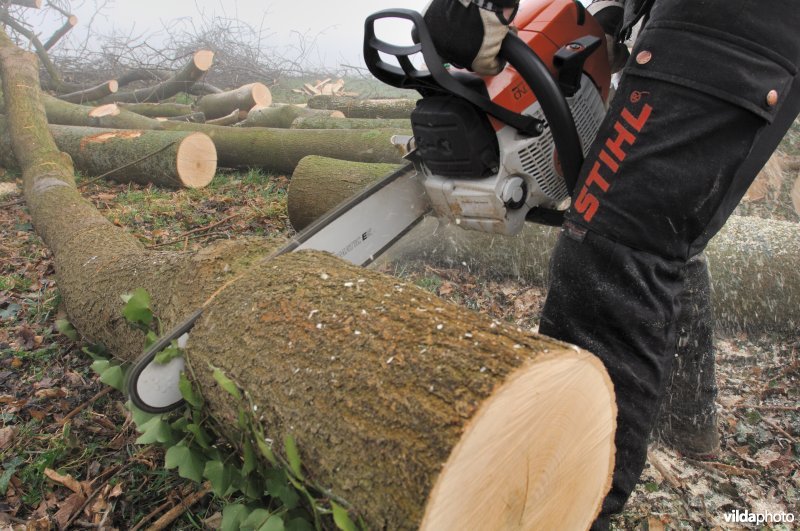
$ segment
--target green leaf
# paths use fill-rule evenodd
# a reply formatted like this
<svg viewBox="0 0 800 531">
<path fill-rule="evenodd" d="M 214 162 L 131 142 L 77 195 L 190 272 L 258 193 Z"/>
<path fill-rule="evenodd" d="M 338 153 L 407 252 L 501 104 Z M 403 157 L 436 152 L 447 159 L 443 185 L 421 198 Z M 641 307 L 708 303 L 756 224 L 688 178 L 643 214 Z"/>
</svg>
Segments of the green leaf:
<svg viewBox="0 0 800 531">
<path fill-rule="evenodd" d="M 156 414 L 145 412 L 135 406 L 132 402 L 129 401 L 125 404 L 129 411 L 131 411 L 134 423 L 140 433 L 143 431 L 142 427 L 148 422 L 155 418 L 160 418 L 162 414 Z"/>
<path fill-rule="evenodd" d="M 268 510 L 264 509 L 255 509 L 242 523 L 240 528 L 244 531 L 249 530 L 260 530 L 272 516 Z"/>
<path fill-rule="evenodd" d="M 183 445 L 179 444 L 171 447 L 167 451 L 165 457 L 165 468 L 170 469 L 177 467 L 179 476 L 201 483 L 205 466 L 205 460 L 202 455 Z"/>
<path fill-rule="evenodd" d="M 315 531 L 314 525 L 304 518 L 298 517 L 291 520 L 285 524 L 285 531 Z"/>
<path fill-rule="evenodd" d="M 659 490 L 659 486 L 657 483 L 653 482 L 649 482 L 644 485 L 645 490 L 648 492 L 653 493 L 658 491 Z"/>
<path fill-rule="evenodd" d="M 196 424 L 189 424 L 185 426 L 185 431 L 194 435 L 195 439 L 199 446 L 205 449 L 211 448 L 211 443 L 210 438 L 207 433 L 203 430 L 201 426 Z"/>
<path fill-rule="evenodd" d="M 281 500 L 285 507 L 290 510 L 294 509 L 300 501 L 300 497 L 296 490 L 288 484 L 289 479 L 284 471 L 276 468 L 271 470 L 266 473 L 267 478 L 266 483 L 267 490 L 270 496 Z"/>
<path fill-rule="evenodd" d="M 222 512 L 223 516 L 220 528 L 220 531 L 239 531 L 242 523 L 246 520 L 250 513 L 249 509 L 244 504 L 232 504 L 224 507 Z"/>
<path fill-rule="evenodd" d="M 92 363 L 91 368 L 94 372 L 100 375 L 111 366 L 111 361 L 104 359 L 98 359 Z"/>
<path fill-rule="evenodd" d="M 109 367 L 100 374 L 100 381 L 120 391 L 122 391 L 124 387 L 124 372 L 121 366 L 117 365 L 114 365 Z"/>
<path fill-rule="evenodd" d="M 145 340 L 145 349 L 147 349 L 155 343 L 159 338 L 159 337 L 154 331 L 150 330 L 146 333 Z"/>
<path fill-rule="evenodd" d="M 137 444 L 147 444 L 160 443 L 165 444 L 173 440 L 173 431 L 170 425 L 159 416 L 157 416 L 136 428 L 142 433 L 136 441 Z"/>
<path fill-rule="evenodd" d="M 213 376 L 216 381 L 220 386 L 223 389 L 236 399 L 240 401 L 242 397 L 238 388 L 235 383 L 226 376 L 220 369 L 214 368 L 213 372 Z"/>
<path fill-rule="evenodd" d="M 167 347 L 160 351 L 154 358 L 155 363 L 160 364 L 164 364 L 168 363 L 174 359 L 181 357 L 184 351 L 177 346 L 177 342 L 173 340 L 171 344 Z"/>
<path fill-rule="evenodd" d="M 122 298 L 125 303 L 122 313 L 126 320 L 132 323 L 148 326 L 152 323 L 153 317 L 152 309 L 150 307 L 150 297 L 146 290 L 142 288 L 137 288 L 130 294 L 123 295 Z"/>
<path fill-rule="evenodd" d="M 210 481 L 215 494 L 221 497 L 227 493 L 233 481 L 233 465 L 226 465 L 220 461 L 207 461 L 204 469 L 203 476 Z"/>
<path fill-rule="evenodd" d="M 258 436 L 256 440 L 258 448 L 261 453 L 272 465 L 276 467 L 278 466 L 278 462 L 271 448 L 267 444 L 265 440 Z"/>
<path fill-rule="evenodd" d="M 291 434 L 286 434 L 284 441 L 285 450 L 288 462 L 291 470 L 295 476 L 301 479 L 303 478 L 302 465 L 298 449 L 295 440 Z"/>
<path fill-rule="evenodd" d="M 106 360 L 105 359 L 101 352 L 95 352 L 92 348 L 88 347 L 84 347 L 80 350 L 96 361 L 102 360 Z"/>
<path fill-rule="evenodd" d="M 282 516 L 276 514 L 270 517 L 257 531 L 285 531 L 285 528 Z"/>
<path fill-rule="evenodd" d="M 265 487 L 263 482 L 259 475 L 252 475 L 245 478 L 239 478 L 239 482 L 238 487 L 244 496 L 252 500 L 257 501 L 262 499 L 264 495 Z"/>
<path fill-rule="evenodd" d="M 0 476 L 0 495 L 5 496 L 7 492 L 8 486 L 12 477 L 20 465 L 24 463 L 24 459 L 18 456 L 17 456 L 7 462 L 3 463 L 3 472 Z"/>
<path fill-rule="evenodd" d="M 202 407 L 204 402 L 202 396 L 195 392 L 193 385 L 188 379 L 185 373 L 182 372 L 180 376 L 179 387 L 182 396 L 186 402 L 194 408 L 198 409 Z"/>
<path fill-rule="evenodd" d="M 57 331 L 68 338 L 73 341 L 78 341 L 78 333 L 70 322 L 66 319 L 58 319 L 55 323 Z"/>
<path fill-rule="evenodd" d="M 244 443 L 242 474 L 243 476 L 247 476 L 256 469 L 257 464 L 255 452 L 251 442 L 248 438 Z"/>
<path fill-rule="evenodd" d="M 334 521 L 338 529 L 342 531 L 357 531 L 357 528 L 355 524 L 351 519 L 347 510 L 334 502 L 331 503 Z"/>
</svg>

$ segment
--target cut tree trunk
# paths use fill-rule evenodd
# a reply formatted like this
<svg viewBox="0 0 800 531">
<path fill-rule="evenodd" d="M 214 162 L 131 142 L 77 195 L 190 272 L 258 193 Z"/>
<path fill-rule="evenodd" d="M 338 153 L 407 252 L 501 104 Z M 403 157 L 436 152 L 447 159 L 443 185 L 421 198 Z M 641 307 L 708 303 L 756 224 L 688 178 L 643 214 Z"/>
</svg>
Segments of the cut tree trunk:
<svg viewBox="0 0 800 531">
<path fill-rule="evenodd" d="M 281 106 L 259 107 L 255 107 L 248 112 L 246 119 L 242 121 L 241 126 L 248 127 L 289 128 L 297 118 L 315 116 L 324 116 L 332 121 L 344 118 L 344 114 L 338 111 L 318 110 L 303 108 L 292 105 L 279 105 Z"/>
<path fill-rule="evenodd" d="M 333 119 L 323 116 L 306 116 L 304 117 L 299 117 L 291 123 L 291 128 L 300 129 L 388 129 L 403 130 L 410 133 L 411 129 L 411 122 L 407 119 L 377 119 L 355 118 Z"/>
<path fill-rule="evenodd" d="M 316 156 L 303 157 L 295 169 L 289 186 L 287 204 L 289 217 L 293 227 L 299 232 L 333 207 L 357 193 L 376 180 L 376 176 L 386 175 L 398 168 L 399 164 L 371 163 L 357 163 Z"/>
<path fill-rule="evenodd" d="M 197 103 L 196 108 L 204 113 L 209 120 L 229 115 L 235 110 L 248 110 L 256 106 L 267 106 L 271 104 L 272 98 L 269 89 L 261 83 L 252 83 L 233 90 L 217 94 L 210 94 L 202 97 Z"/>
<path fill-rule="evenodd" d="M 192 331 L 185 357 L 212 413 L 230 428 L 229 436 L 240 441 L 236 420 L 241 404 L 213 383 L 212 364 L 245 390 L 259 412 L 259 422 L 279 453 L 284 451 L 279 441 L 290 434 L 298 443 L 308 475 L 348 502 L 372 529 L 496 529 L 510 525 L 526 529 L 587 528 L 597 514 L 612 477 L 615 407 L 611 383 L 600 361 L 582 350 L 522 332 L 436 298 L 427 292 L 317 252 L 294 253 L 250 267 L 254 245 L 225 244 L 196 254 L 146 252 L 134 238 L 109 222 L 77 193 L 67 159 L 53 146 L 36 93 L 23 87 L 37 86 L 33 61 L 0 35 L 0 72 L 10 105 L 9 130 L 24 173 L 25 195 L 36 230 L 53 252 L 62 301 L 73 324 L 87 338 L 130 360 L 139 354 L 143 339 L 118 317 L 122 306 L 119 295 L 141 286 L 153 295 L 152 305 L 166 330 L 205 301 L 205 314 Z M 208 299 L 226 281 L 225 289 Z"/>
<path fill-rule="evenodd" d="M 321 95 L 311 97 L 308 101 L 308 107 L 314 109 L 338 110 L 344 113 L 346 117 L 352 118 L 408 119 L 416 106 L 416 101 L 402 98 L 394 99 L 362 99 L 347 97 Z"/>
<path fill-rule="evenodd" d="M 187 104 L 169 103 L 117 103 L 118 107 L 137 114 L 151 118 L 168 118 L 188 115 L 195 112 L 192 106 Z"/>
<path fill-rule="evenodd" d="M 189 133 L 166 131 L 122 130 L 50 125 L 49 130 L 55 141 L 58 149 L 70 155 L 76 168 L 89 177 L 104 176 L 108 179 L 123 183 L 134 182 L 144 185 L 151 184 L 167 188 L 202 188 L 209 184 L 216 172 L 216 150 L 210 138 L 202 133 Z M 5 118 L 0 116 L 0 159 L 5 167 L 17 167 L 12 151 Z"/>
<path fill-rule="evenodd" d="M 213 62 L 213 52 L 208 50 L 201 50 L 194 53 L 190 61 L 172 77 L 152 87 L 144 88 L 128 92 L 118 93 L 105 98 L 99 103 L 114 103 L 119 102 L 134 103 L 157 102 L 167 99 L 181 92 L 185 92 L 210 69 Z"/>
<path fill-rule="evenodd" d="M 110 80 L 91 88 L 67 94 L 59 95 L 59 99 L 72 103 L 79 104 L 96 101 L 115 93 L 118 91 L 118 82 L 115 80 Z"/>
<path fill-rule="evenodd" d="M 219 94 L 224 92 L 223 90 L 215 86 L 208 83 L 202 82 L 196 82 L 188 89 L 187 93 L 191 95 L 198 96 L 204 96 L 210 94 Z"/>
<path fill-rule="evenodd" d="M 391 137 L 398 132 L 387 130 L 373 131 L 357 130 L 325 131 L 259 128 L 241 128 L 172 122 L 162 122 L 163 129 L 204 132 L 212 138 L 217 148 L 220 166 L 229 168 L 246 167 L 259 167 L 278 172 L 291 173 L 302 158 L 309 155 L 319 155 L 329 157 L 336 157 L 363 162 L 401 162 L 401 156 L 396 147 L 391 144 Z"/>
<path fill-rule="evenodd" d="M 44 104 L 48 120 L 51 124 L 126 129 L 161 129 L 160 122 L 120 108 L 115 104 L 108 104 L 92 108 L 63 101 L 43 93 L 41 97 Z"/>
<path fill-rule="evenodd" d="M 43 3 L 43 0 L 7 0 L 9 4 L 27 7 L 31 8 L 40 9 Z"/>
<path fill-rule="evenodd" d="M 199 123 L 206 123 L 205 115 L 201 112 L 195 112 L 185 115 L 177 116 L 166 118 L 156 118 L 156 120 L 161 121 L 174 121 L 178 122 Z"/>
<path fill-rule="evenodd" d="M 162 70 L 141 68 L 139 69 L 130 70 L 117 77 L 120 88 L 136 81 L 141 81 L 160 82 L 170 78 L 173 74 L 162 71 Z"/>
<path fill-rule="evenodd" d="M 208 119 L 204 122 L 210 125 L 223 126 L 230 126 L 235 124 L 239 122 L 240 114 L 239 108 L 232 111 L 228 115 L 209 120 Z"/>
<path fill-rule="evenodd" d="M 53 47 L 74 27 L 78 24 L 78 18 L 74 15 L 69 15 L 63 25 L 53 33 L 53 35 L 42 45 L 47 52 Z"/>
<path fill-rule="evenodd" d="M 796 332 L 800 324 L 800 228 L 797 223 L 748 217 L 732 216 L 706 249 L 712 280 L 714 313 L 717 326 L 727 330 Z M 538 286 L 547 286 L 549 259 L 560 230 L 527 223 L 521 233 L 511 238 L 465 230 L 452 224 L 440 225 L 435 218 L 424 221 L 397 244 L 383 260 L 401 262 L 410 260 L 453 267 L 465 264 L 473 271 L 497 278 L 513 278 Z M 312 164 L 300 164 L 292 177 L 288 197 L 290 221 L 297 231 L 301 229 L 354 192 L 353 174 L 365 185 L 386 174 L 383 168 L 315 158 Z"/>
</svg>

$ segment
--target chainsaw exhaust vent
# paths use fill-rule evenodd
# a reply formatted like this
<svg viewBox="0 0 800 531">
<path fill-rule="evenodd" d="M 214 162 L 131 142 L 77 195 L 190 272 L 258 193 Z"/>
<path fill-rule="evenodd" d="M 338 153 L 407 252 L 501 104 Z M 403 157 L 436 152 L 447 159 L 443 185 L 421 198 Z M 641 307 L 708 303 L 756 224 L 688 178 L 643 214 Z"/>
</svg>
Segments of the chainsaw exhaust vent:
<svg viewBox="0 0 800 531">
<path fill-rule="evenodd" d="M 557 167 L 551 130 L 547 125 L 543 134 L 518 152 L 518 155 L 523 171 L 534 179 L 544 195 L 556 203 L 561 202 L 569 196 L 566 184 Z M 597 133 L 605 113 L 605 108 L 599 93 L 590 79 L 584 75 L 580 90 L 572 97 L 567 99 L 574 118 L 584 154 L 587 155 L 589 148 Z M 530 114 L 539 119 L 544 119 L 544 115 L 538 102 L 525 113 Z"/>
</svg>

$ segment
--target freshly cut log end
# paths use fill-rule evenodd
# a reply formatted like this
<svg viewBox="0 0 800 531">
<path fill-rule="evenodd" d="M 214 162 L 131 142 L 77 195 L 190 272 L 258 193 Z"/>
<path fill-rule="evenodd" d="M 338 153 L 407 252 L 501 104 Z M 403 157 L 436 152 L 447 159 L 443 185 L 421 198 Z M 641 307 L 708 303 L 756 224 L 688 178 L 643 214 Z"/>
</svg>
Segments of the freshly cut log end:
<svg viewBox="0 0 800 531">
<path fill-rule="evenodd" d="M 177 153 L 177 172 L 182 184 L 188 188 L 202 188 L 208 185 L 215 175 L 217 164 L 216 146 L 208 135 L 201 133 L 194 133 L 185 138 L 180 144 Z"/>
<path fill-rule="evenodd" d="M 194 55 L 193 61 L 196 68 L 201 71 L 205 72 L 209 70 L 213 64 L 214 52 L 209 50 L 198 50 Z"/>
<path fill-rule="evenodd" d="M 448 529 L 587 529 L 596 517 L 611 484 L 615 453 L 614 438 L 616 422 L 616 408 L 612 384 L 601 362 L 588 352 L 576 350 L 572 353 L 563 353 L 551 359 L 527 364 L 519 369 L 485 402 L 466 428 L 464 435 L 452 452 L 435 484 L 427 504 L 420 530 L 433 531 Z"/>
<path fill-rule="evenodd" d="M 96 107 L 89 111 L 88 115 L 93 118 L 99 118 L 109 116 L 118 116 L 120 113 L 120 109 L 117 105 L 112 103 L 113 104 L 107 104 Z"/>
<path fill-rule="evenodd" d="M 261 83 L 253 83 L 251 87 L 252 93 L 252 97 L 255 102 L 255 106 L 269 106 L 272 102 L 272 98 L 271 93 L 265 85 Z"/>
</svg>

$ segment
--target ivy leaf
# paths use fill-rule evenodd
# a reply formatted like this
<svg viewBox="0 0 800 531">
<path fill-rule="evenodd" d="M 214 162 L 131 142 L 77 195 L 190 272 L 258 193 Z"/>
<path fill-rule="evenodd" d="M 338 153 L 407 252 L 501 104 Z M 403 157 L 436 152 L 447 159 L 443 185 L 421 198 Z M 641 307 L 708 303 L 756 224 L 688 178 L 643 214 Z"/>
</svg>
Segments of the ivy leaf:
<svg viewBox="0 0 800 531">
<path fill-rule="evenodd" d="M 154 362 L 158 364 L 166 364 L 173 360 L 182 356 L 184 352 L 177 345 L 177 344 L 174 340 L 170 345 L 159 352 L 154 358 Z"/>
<path fill-rule="evenodd" d="M 268 511 L 264 509 L 255 509 L 241 525 L 241 530 L 268 531 L 284 531 L 283 519 L 278 515 L 272 514 Z"/>
<path fill-rule="evenodd" d="M 242 399 L 241 393 L 235 383 L 224 374 L 219 368 L 214 368 L 213 372 L 213 376 L 216 381 L 220 386 L 223 389 L 227 392 L 232 396 L 238 400 Z"/>
<path fill-rule="evenodd" d="M 100 375 L 111 366 L 111 361 L 104 359 L 98 359 L 92 363 L 91 368 L 94 372 Z"/>
<path fill-rule="evenodd" d="M 334 502 L 331 503 L 333 514 L 334 522 L 339 530 L 344 531 L 357 531 L 357 528 L 355 524 L 351 519 L 347 510 Z"/>
<path fill-rule="evenodd" d="M 281 469 L 272 469 L 267 474 L 266 487 L 270 496 L 281 500 L 285 507 L 290 510 L 294 509 L 300 501 L 300 497 L 296 490 L 289 485 L 286 473 Z"/>
<path fill-rule="evenodd" d="M 142 433 L 136 441 L 137 444 L 148 444 L 159 443 L 166 444 L 173 440 L 173 431 L 170 425 L 159 416 L 157 416 L 136 428 Z"/>
<path fill-rule="evenodd" d="M 256 456 L 251 442 L 248 438 L 244 443 L 242 474 L 243 476 L 247 476 L 256 469 L 257 464 L 256 460 Z"/>
<path fill-rule="evenodd" d="M 155 343 L 159 338 L 159 337 L 154 331 L 150 330 L 146 333 L 145 340 L 145 349 L 147 349 Z"/>
<path fill-rule="evenodd" d="M 278 462 L 271 448 L 267 444 L 265 440 L 258 436 L 256 440 L 258 448 L 260 452 L 274 467 L 278 467 Z"/>
<path fill-rule="evenodd" d="M 134 423 L 140 433 L 143 431 L 143 426 L 148 422 L 155 418 L 160 418 L 162 414 L 156 414 L 145 412 L 135 406 L 129 401 L 125 404 L 129 411 L 131 411 Z"/>
<path fill-rule="evenodd" d="M 298 449 L 295 440 L 291 434 L 286 434 L 284 441 L 285 450 L 291 471 L 295 474 L 296 477 L 303 479 L 302 465 Z"/>
<path fill-rule="evenodd" d="M 132 323 L 148 326 L 152 323 L 153 315 L 150 305 L 150 297 L 146 290 L 142 288 L 137 288 L 130 294 L 123 295 L 122 298 L 125 303 L 122 313 L 126 320 Z"/>
<path fill-rule="evenodd" d="M 307 520 L 304 518 L 298 517 L 291 520 L 285 524 L 285 531 L 315 531 L 314 526 Z"/>
<path fill-rule="evenodd" d="M 223 516 L 220 528 L 220 531 L 239 531 L 243 522 L 247 519 L 250 514 L 249 508 L 242 504 L 232 504 L 224 507 L 222 512 Z"/>
<path fill-rule="evenodd" d="M 68 338 L 73 341 L 78 341 L 78 333 L 70 322 L 66 319 L 58 319 L 55 323 L 57 331 Z"/>
<path fill-rule="evenodd" d="M 195 392 L 191 382 L 187 378 L 186 374 L 182 372 L 180 376 L 179 387 L 183 399 L 194 408 L 199 410 L 203 405 L 203 400 L 202 396 Z"/>
<path fill-rule="evenodd" d="M 121 366 L 117 365 L 112 365 L 104 370 L 100 375 L 100 381 L 112 387 L 117 390 L 122 391 L 124 387 L 124 372 Z"/>
<path fill-rule="evenodd" d="M 214 460 L 215 461 L 208 461 L 205 465 L 203 476 L 210 481 L 215 494 L 221 497 L 227 493 L 233 481 L 233 465 L 226 466 L 223 462 Z"/>
<path fill-rule="evenodd" d="M 199 446 L 205 449 L 211 448 L 210 438 L 200 425 L 196 424 L 189 424 L 185 426 L 185 431 L 194 435 L 195 439 Z"/>
<path fill-rule="evenodd" d="M 205 461 L 202 455 L 183 445 L 179 444 L 171 447 L 167 450 L 165 457 L 165 468 L 169 469 L 178 468 L 178 472 L 180 476 L 194 481 L 200 483 L 202 480 L 205 467 Z"/>
</svg>

